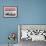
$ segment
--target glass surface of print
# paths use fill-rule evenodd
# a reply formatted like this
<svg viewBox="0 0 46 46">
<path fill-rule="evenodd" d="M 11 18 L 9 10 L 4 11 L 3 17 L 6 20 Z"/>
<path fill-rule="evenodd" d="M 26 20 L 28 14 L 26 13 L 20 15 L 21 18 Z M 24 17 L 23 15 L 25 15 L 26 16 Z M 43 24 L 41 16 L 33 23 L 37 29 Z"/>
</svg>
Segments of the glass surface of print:
<svg viewBox="0 0 46 46">
<path fill-rule="evenodd" d="M 16 17 L 17 15 L 17 8 L 15 7 L 10 6 L 6 6 L 5 8 L 4 6 L 4 17 Z"/>
</svg>

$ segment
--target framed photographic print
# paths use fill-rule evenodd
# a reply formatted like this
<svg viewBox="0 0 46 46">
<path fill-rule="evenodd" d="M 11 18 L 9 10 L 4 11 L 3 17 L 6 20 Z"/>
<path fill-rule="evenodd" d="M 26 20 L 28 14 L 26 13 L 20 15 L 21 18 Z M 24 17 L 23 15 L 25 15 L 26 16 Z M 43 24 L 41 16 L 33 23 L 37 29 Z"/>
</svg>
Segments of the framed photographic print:
<svg viewBox="0 0 46 46">
<path fill-rule="evenodd" d="M 5 6 L 4 9 L 4 17 L 16 17 L 17 15 L 17 7 L 15 6 Z"/>
<path fill-rule="evenodd" d="M 18 40 L 20 43 L 21 40 L 25 40 L 38 41 L 46 41 L 46 25 L 42 24 L 44 25 L 40 24 L 42 25 L 37 24 L 33 25 L 35 24 L 19 24 L 18 27 Z"/>
</svg>

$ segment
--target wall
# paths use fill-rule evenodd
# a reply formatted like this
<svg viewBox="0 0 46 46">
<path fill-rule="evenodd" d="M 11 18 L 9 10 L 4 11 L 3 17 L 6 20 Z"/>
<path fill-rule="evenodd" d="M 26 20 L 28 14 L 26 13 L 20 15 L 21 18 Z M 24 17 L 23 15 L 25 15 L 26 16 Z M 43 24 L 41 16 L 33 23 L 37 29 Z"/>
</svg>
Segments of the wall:
<svg viewBox="0 0 46 46">
<path fill-rule="evenodd" d="M 18 31 L 17 30 L 17 20 L 19 19 L 15 18 L 4 18 L 3 13 L 3 7 L 6 6 L 16 6 L 17 8 L 18 3 L 17 5 L 18 0 L 13 0 L 15 1 L 11 0 L 0 0 L 0 44 L 7 44 L 9 42 L 8 38 L 8 34 L 11 32 L 16 32 L 16 36 Z M 17 38 L 15 42 L 17 43 L 17 41 L 18 43 Z"/>
<path fill-rule="evenodd" d="M 17 27 L 18 24 L 46 24 L 46 0 L 0 0 L 0 44 L 7 44 L 8 42 L 7 35 L 8 37 L 9 32 L 12 32 L 10 31 L 15 32 L 17 33 L 18 32 Z M 3 15 L 3 6 L 6 6 L 4 5 L 9 6 L 13 6 L 11 5 L 17 6 L 18 10 L 18 16 L 15 18 L 4 18 Z M 17 43 L 17 40 L 16 41 Z"/>
</svg>

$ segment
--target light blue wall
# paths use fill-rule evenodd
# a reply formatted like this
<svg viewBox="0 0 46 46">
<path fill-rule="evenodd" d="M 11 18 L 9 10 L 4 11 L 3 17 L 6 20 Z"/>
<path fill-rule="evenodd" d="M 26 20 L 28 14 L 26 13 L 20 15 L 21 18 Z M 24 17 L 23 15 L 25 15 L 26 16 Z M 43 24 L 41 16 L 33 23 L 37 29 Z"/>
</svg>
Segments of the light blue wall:
<svg viewBox="0 0 46 46">
<path fill-rule="evenodd" d="M 8 43 L 8 41 L 7 37 L 10 31 L 11 32 L 16 32 L 17 35 L 18 30 L 17 29 L 17 25 L 20 24 L 46 24 L 46 0 L 6 0 L 8 1 L 4 0 L 3 1 L 1 0 L 0 1 L 0 44 L 3 43 Z M 18 16 L 15 18 L 4 18 L 3 15 L 3 6 L 6 6 L 4 5 L 9 6 L 17 6 L 18 10 Z M 5 2 L 4 3 L 4 1 L 5 1 Z M 17 40 L 16 41 L 17 43 Z"/>
<path fill-rule="evenodd" d="M 16 36 L 17 34 L 17 25 L 18 21 L 17 23 L 18 19 L 16 18 L 4 18 L 3 13 L 3 7 L 6 6 L 16 6 L 17 8 L 18 3 L 17 5 L 18 0 L 13 0 L 15 1 L 11 0 L 6 0 L 8 1 L 4 0 L 0 0 L 0 45 L 2 43 L 6 44 L 4 43 L 8 43 L 8 34 L 11 32 L 16 32 Z M 17 43 L 17 38 L 15 42 Z"/>
</svg>

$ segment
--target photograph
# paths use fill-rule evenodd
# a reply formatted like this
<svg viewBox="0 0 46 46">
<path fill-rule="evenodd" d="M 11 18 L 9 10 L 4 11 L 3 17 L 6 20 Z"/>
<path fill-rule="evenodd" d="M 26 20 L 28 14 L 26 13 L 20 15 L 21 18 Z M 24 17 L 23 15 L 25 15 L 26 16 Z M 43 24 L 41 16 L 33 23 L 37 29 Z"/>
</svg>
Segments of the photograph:
<svg viewBox="0 0 46 46">
<path fill-rule="evenodd" d="M 37 44 L 42 45 L 40 43 L 42 42 L 43 45 L 43 42 L 46 42 L 46 25 L 33 24 L 18 24 L 18 40 L 20 44 L 18 45 L 23 46 L 30 46 L 35 43 L 37 46 Z"/>
<path fill-rule="evenodd" d="M 13 6 L 5 6 L 4 9 L 4 17 L 16 17 L 17 15 L 17 7 Z"/>
<path fill-rule="evenodd" d="M 19 29 L 20 32 L 20 40 L 31 40 L 31 41 L 46 41 L 46 25 L 29 25 L 29 24 L 28 25 L 26 24 L 24 25 L 22 24 L 22 25 L 19 25 L 18 29 Z M 19 28 L 20 28 L 20 29 Z M 18 32 L 19 33 L 19 32 Z"/>
</svg>

